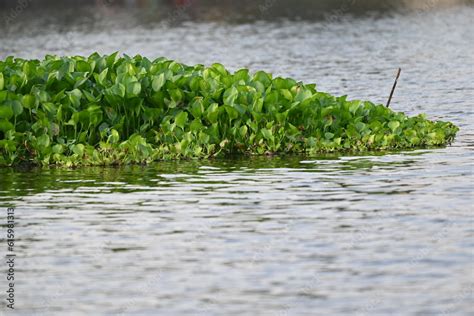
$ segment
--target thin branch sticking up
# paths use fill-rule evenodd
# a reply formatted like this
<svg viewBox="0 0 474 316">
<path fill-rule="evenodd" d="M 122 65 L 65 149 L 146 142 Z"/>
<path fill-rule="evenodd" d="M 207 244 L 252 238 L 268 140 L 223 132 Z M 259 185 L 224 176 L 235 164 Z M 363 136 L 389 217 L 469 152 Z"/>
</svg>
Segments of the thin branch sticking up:
<svg viewBox="0 0 474 316">
<path fill-rule="evenodd" d="M 400 76 L 401 70 L 401 68 L 398 68 L 398 70 L 395 81 L 393 86 L 387 103 L 386 106 L 389 107 L 391 101 L 393 96 L 393 94 L 397 85 L 398 80 Z"/>
</svg>

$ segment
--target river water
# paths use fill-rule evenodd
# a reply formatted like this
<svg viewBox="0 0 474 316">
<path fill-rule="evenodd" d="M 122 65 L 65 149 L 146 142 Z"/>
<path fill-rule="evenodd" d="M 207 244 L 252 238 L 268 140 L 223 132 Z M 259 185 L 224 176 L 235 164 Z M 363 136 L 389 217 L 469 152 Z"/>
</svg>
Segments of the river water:
<svg viewBox="0 0 474 316">
<path fill-rule="evenodd" d="M 396 152 L 375 155 L 303 157 L 292 156 L 170 162 L 115 168 L 46 169 L 38 170 L 0 169 L 0 206 L 14 205 L 16 220 L 16 313 L 26 315 L 87 314 L 192 315 L 474 315 L 473 304 L 474 279 L 473 152 L 474 6 L 465 5 L 436 9 L 376 11 L 368 14 L 350 13 L 351 7 L 333 8 L 317 18 L 270 18 L 272 1 L 252 16 L 221 19 L 218 10 L 193 11 L 193 5 L 169 10 L 157 20 L 145 9 L 100 6 L 74 12 L 61 8 L 51 14 L 23 9 L 12 15 L 10 8 L 2 9 L 11 17 L 0 36 L 0 59 L 10 55 L 40 59 L 45 53 L 68 54 L 110 53 L 115 50 L 152 57 L 165 56 L 191 64 L 220 62 L 232 69 L 246 67 L 317 83 L 320 90 L 385 103 L 397 66 L 403 70 L 391 107 L 410 114 L 426 113 L 433 119 L 451 120 L 461 128 L 455 142 L 447 148 Z M 2 253 L 7 248 L 2 234 Z"/>
</svg>

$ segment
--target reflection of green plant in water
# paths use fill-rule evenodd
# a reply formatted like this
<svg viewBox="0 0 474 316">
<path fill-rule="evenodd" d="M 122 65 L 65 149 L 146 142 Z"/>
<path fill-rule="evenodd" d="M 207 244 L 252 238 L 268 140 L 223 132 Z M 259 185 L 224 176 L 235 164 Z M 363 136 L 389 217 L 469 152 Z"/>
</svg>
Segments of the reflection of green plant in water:
<svg viewBox="0 0 474 316">
<path fill-rule="evenodd" d="M 62 194 L 66 194 L 80 188 L 85 189 L 90 188 L 97 193 L 128 193 L 142 191 L 158 190 L 162 188 L 170 188 L 188 184 L 197 185 L 203 185 L 202 189 L 210 192 L 216 190 L 216 183 L 226 186 L 239 180 L 250 181 L 258 181 L 268 175 L 274 180 L 278 182 L 284 177 L 292 178 L 292 173 L 296 171 L 295 178 L 301 177 L 301 173 L 315 173 L 307 179 L 322 179 L 340 185 L 341 179 L 340 175 L 348 176 L 365 174 L 370 177 L 368 173 L 375 167 L 375 173 L 402 167 L 409 167 L 417 163 L 417 159 L 412 154 L 423 155 L 423 152 L 418 151 L 404 154 L 402 158 L 386 159 L 377 158 L 381 153 L 371 156 L 364 155 L 356 158 L 352 156 L 350 160 L 338 159 L 336 154 L 324 154 L 303 162 L 305 155 L 234 157 L 230 159 L 188 160 L 172 160 L 156 162 L 145 165 L 97 166 L 87 166 L 72 169 L 49 167 L 33 167 L 29 166 L 14 168 L 0 168 L 0 207 L 9 205 L 14 197 L 21 197 L 45 192 Z M 329 178 L 330 173 L 335 176 Z"/>
<path fill-rule="evenodd" d="M 161 58 L 152 61 L 140 56 L 119 58 L 116 53 L 108 56 L 92 55 L 88 57 L 64 57 L 48 56 L 42 61 L 10 58 L 0 62 L 0 165 L 11 165 L 25 162 L 45 165 L 54 164 L 69 166 L 78 165 L 99 165 L 141 163 L 164 159 L 197 158 L 235 154 L 302 153 L 313 155 L 323 152 L 381 150 L 445 145 L 453 140 L 458 128 L 449 122 L 432 122 L 422 116 L 410 117 L 367 101 L 348 101 L 345 96 L 337 97 L 316 90 L 314 85 L 309 85 L 287 78 L 274 78 L 269 74 L 261 71 L 251 74 L 245 69 L 230 74 L 220 63 L 207 68 L 201 65 L 189 66 Z"/>
</svg>

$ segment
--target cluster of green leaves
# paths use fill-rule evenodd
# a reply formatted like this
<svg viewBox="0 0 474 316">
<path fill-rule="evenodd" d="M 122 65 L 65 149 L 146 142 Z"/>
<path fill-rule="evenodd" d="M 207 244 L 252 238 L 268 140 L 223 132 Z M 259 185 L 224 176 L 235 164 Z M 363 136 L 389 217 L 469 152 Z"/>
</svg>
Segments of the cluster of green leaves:
<svg viewBox="0 0 474 316">
<path fill-rule="evenodd" d="M 71 166 L 84 164 L 95 165 L 142 163 L 165 159 L 194 158 L 236 154 L 300 153 L 313 154 L 336 151 L 364 151 L 444 145 L 452 141 L 459 128 L 448 122 L 432 122 L 422 116 L 410 117 L 370 102 L 348 100 L 317 91 L 315 85 L 298 82 L 292 79 L 277 77 L 262 71 L 252 74 L 245 68 L 230 74 L 221 64 L 188 66 L 162 57 L 152 61 L 144 57 L 119 57 L 117 53 L 103 56 L 95 53 L 88 57 L 68 57 L 46 56 L 44 60 L 31 60 L 9 57 L 0 62 L 0 165 L 11 165 L 24 162 L 45 165 L 53 164 Z"/>
</svg>

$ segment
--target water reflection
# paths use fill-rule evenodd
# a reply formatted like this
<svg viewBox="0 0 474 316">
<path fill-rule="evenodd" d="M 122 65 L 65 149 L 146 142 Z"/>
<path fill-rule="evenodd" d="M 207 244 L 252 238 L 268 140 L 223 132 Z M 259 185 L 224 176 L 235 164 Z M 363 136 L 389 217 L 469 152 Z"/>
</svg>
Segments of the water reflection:
<svg viewBox="0 0 474 316">
<path fill-rule="evenodd" d="M 408 167 L 417 162 L 416 157 L 425 153 L 421 151 L 413 151 L 415 157 L 405 156 L 400 160 L 380 157 L 388 153 L 378 153 L 378 155 L 342 157 L 338 155 L 325 155 L 315 160 L 302 156 L 258 157 L 237 157 L 233 159 L 220 159 L 205 161 L 194 160 L 157 162 L 147 166 L 97 167 L 86 167 L 75 169 L 50 168 L 46 169 L 32 167 L 4 168 L 0 169 L 0 193 L 7 195 L 8 197 L 30 195 L 56 190 L 71 192 L 80 188 L 89 188 L 111 193 L 116 192 L 134 192 L 138 190 L 149 190 L 158 184 L 162 186 L 172 186 L 178 183 L 186 183 L 201 184 L 213 182 L 201 182 L 205 175 L 231 174 L 235 173 L 250 177 L 250 181 L 258 181 L 258 172 L 283 172 L 334 173 L 341 174 L 368 171 L 372 169 L 391 170 L 401 167 Z M 216 184 L 226 184 L 230 179 L 224 179 Z"/>
<path fill-rule="evenodd" d="M 377 313 L 397 313 L 400 309 L 400 295 L 411 302 L 402 308 L 409 314 L 422 313 L 427 305 L 435 315 L 454 306 L 458 310 L 469 311 L 468 300 L 456 298 L 459 293 L 472 293 L 469 281 L 459 282 L 471 270 L 472 232 L 469 211 L 473 198 L 463 197 L 462 182 L 467 175 L 465 169 L 451 169 L 448 176 L 444 169 L 449 159 L 447 149 L 396 153 L 381 156 L 323 157 L 312 159 L 302 157 L 282 157 L 223 160 L 162 162 L 147 166 L 129 166 L 121 168 L 96 168 L 33 170 L 0 169 L 0 205 L 15 204 L 18 220 L 18 254 L 22 265 L 19 296 L 24 311 L 43 315 L 60 314 L 73 307 L 75 312 L 176 315 L 264 313 L 298 315 L 316 311 L 320 314 L 362 314 L 375 296 L 384 304 L 370 308 Z M 411 294 L 421 291 L 430 304 L 418 300 Z M 436 287 L 435 291 L 427 292 L 426 287 Z"/>
</svg>

